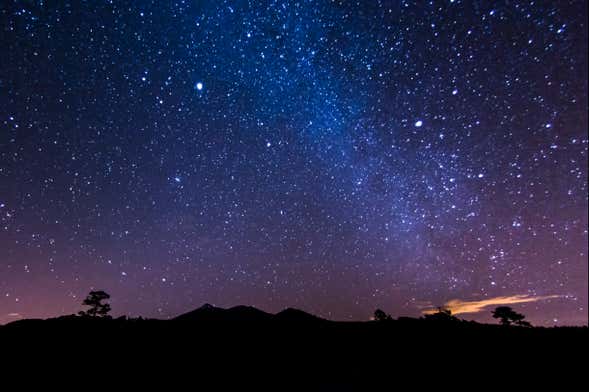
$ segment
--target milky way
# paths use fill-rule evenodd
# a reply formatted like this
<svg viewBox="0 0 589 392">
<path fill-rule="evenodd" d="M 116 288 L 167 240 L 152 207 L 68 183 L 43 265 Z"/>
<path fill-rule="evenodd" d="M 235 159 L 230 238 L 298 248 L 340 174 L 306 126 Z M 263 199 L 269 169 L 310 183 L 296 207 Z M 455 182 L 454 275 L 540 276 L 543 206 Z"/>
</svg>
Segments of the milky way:
<svg viewBox="0 0 589 392">
<path fill-rule="evenodd" d="M 377 306 L 396 316 L 418 316 L 423 309 L 453 300 L 484 301 L 502 296 L 531 299 L 513 306 L 536 324 L 586 324 L 588 295 L 587 200 L 587 6 L 584 1 L 530 2 L 447 1 L 421 2 L 373 1 L 178 1 L 170 2 L 124 1 L 5 1 L 0 8 L 0 324 L 21 317 L 45 317 L 75 312 L 90 288 L 109 291 L 115 313 L 167 318 L 209 302 L 221 306 L 248 304 L 273 312 L 291 305 L 336 320 L 366 320 Z M 490 312 L 460 315 L 488 322 Z"/>
</svg>

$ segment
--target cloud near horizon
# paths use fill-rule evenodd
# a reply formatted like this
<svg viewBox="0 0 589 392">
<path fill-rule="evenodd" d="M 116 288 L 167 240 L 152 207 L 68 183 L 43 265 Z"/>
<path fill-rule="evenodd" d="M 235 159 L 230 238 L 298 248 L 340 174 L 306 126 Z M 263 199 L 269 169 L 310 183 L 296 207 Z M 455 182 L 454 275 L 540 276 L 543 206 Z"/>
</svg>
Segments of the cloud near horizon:
<svg viewBox="0 0 589 392">
<path fill-rule="evenodd" d="M 453 315 L 469 313 L 476 313 L 484 311 L 487 308 L 492 306 L 507 305 L 522 303 L 536 302 L 538 301 L 563 297 L 560 295 L 536 296 L 524 295 L 514 295 L 512 296 L 501 296 L 478 301 L 466 301 L 458 299 L 449 300 L 444 305 L 445 308 L 450 309 Z M 439 310 L 436 308 L 429 308 L 422 311 L 423 314 L 430 314 L 435 313 Z"/>
</svg>

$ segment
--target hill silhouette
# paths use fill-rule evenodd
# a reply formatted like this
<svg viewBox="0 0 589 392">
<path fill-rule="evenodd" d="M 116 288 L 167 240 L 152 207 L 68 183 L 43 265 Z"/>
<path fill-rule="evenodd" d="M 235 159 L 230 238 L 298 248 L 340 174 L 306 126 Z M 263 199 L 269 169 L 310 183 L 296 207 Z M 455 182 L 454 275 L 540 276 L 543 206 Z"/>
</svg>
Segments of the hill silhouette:
<svg viewBox="0 0 589 392">
<path fill-rule="evenodd" d="M 310 323 L 321 323 L 330 322 L 330 321 L 316 316 L 295 308 L 287 308 L 276 314 L 274 318 L 279 321 L 285 323 L 301 324 Z"/>
<path fill-rule="evenodd" d="M 271 319 L 272 315 L 268 313 L 251 306 L 247 306 L 241 305 L 226 309 L 214 306 L 209 304 L 206 304 L 195 310 L 184 314 L 172 319 L 177 322 L 234 322 L 249 323 L 253 322 L 257 323 L 267 321 Z"/>
</svg>

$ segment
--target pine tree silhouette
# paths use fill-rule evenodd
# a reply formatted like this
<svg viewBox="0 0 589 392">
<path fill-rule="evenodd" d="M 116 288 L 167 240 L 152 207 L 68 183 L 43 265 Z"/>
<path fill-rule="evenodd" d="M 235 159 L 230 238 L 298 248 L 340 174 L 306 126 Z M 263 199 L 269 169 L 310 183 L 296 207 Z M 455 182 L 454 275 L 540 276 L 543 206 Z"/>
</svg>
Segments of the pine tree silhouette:
<svg viewBox="0 0 589 392">
<path fill-rule="evenodd" d="M 86 311 L 80 311 L 79 314 L 81 316 L 97 318 L 111 318 L 108 314 L 110 312 L 111 308 L 110 304 L 101 302 L 110 298 L 109 294 L 103 291 L 91 291 L 83 302 L 82 304 L 91 307 Z"/>
<path fill-rule="evenodd" d="M 505 326 L 509 326 L 513 324 L 520 326 L 529 327 L 532 325 L 529 322 L 524 320 L 525 316 L 522 314 L 515 312 L 511 307 L 505 306 L 500 306 L 495 309 L 492 313 L 493 317 L 499 319 L 501 324 Z"/>
</svg>

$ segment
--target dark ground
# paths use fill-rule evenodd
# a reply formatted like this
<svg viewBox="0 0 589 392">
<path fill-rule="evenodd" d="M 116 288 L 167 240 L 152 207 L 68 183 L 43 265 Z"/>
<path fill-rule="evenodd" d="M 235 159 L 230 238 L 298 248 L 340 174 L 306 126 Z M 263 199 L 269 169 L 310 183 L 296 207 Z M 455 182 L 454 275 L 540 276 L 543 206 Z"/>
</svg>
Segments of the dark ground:
<svg viewBox="0 0 589 392">
<path fill-rule="evenodd" d="M 0 346 L 3 380 L 18 379 L 21 386 L 33 383 L 93 387 L 153 387 L 157 390 L 316 390 L 320 391 L 437 389 L 504 390 L 546 388 L 550 386 L 559 390 L 577 390 L 585 383 L 588 327 L 538 328 L 506 327 L 459 321 L 446 322 L 417 319 L 404 319 L 376 322 L 331 322 L 294 310 L 272 315 L 248 307 L 239 307 L 232 310 L 201 309 L 173 320 L 91 319 L 70 316 L 47 320 L 24 320 L 0 327 Z"/>
</svg>

